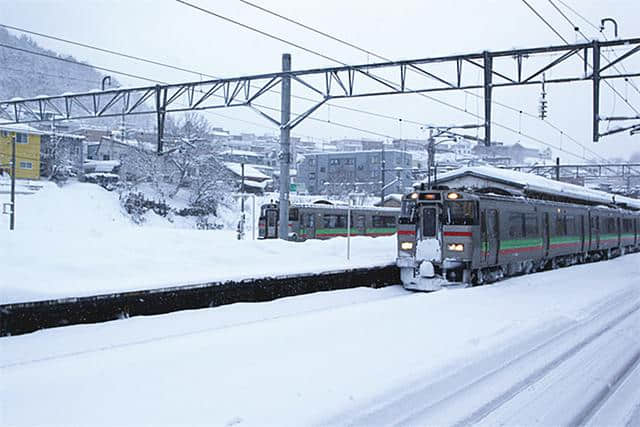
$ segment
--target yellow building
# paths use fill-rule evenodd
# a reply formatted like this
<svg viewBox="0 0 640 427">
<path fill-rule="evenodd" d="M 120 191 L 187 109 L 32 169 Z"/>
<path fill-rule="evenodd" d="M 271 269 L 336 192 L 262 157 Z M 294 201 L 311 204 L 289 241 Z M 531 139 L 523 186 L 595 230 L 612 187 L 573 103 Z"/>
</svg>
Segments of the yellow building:
<svg viewBox="0 0 640 427">
<path fill-rule="evenodd" d="M 16 178 L 21 179 L 40 179 L 40 162 L 41 136 L 44 132 L 24 124 L 15 124 L 13 125 L 0 125 L 0 168 L 5 172 L 11 173 L 12 142 L 14 137 L 16 141 Z"/>
</svg>

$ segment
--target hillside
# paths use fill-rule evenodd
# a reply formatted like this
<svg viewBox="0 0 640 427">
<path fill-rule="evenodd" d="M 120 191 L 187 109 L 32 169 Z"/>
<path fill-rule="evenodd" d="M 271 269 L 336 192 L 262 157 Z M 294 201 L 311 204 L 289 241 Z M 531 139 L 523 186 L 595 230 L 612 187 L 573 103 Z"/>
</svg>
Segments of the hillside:
<svg viewBox="0 0 640 427">
<path fill-rule="evenodd" d="M 28 97 L 40 95 L 54 95 L 69 92 L 85 91 L 100 87 L 103 74 L 90 67 L 78 65 L 3 47 L 0 47 L 0 99 L 10 99 L 14 97 Z M 12 46 L 46 55 L 77 61 L 73 56 L 61 55 L 56 52 L 41 47 L 30 38 L 25 36 L 17 37 L 4 28 L 0 27 L 0 44 Z M 113 84 L 119 85 L 114 79 Z"/>
</svg>

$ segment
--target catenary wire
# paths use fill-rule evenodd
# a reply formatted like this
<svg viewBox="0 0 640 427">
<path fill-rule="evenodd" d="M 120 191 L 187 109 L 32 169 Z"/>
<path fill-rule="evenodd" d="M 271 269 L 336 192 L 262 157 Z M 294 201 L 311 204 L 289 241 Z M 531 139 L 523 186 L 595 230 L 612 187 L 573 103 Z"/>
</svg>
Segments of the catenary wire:
<svg viewBox="0 0 640 427">
<path fill-rule="evenodd" d="M 247 5 L 253 7 L 294 24 L 334 40 L 385 61 L 390 61 L 390 59 L 333 36 L 297 21 L 250 2 L 243 0 L 238 0 Z M 567 136 L 570 140 L 578 145 L 586 151 L 590 152 L 596 156 L 608 161 L 607 159 L 590 149 L 586 147 L 574 138 L 569 135 L 557 126 L 547 122 L 549 126 Z M 238 22 L 206 9 L 191 4 L 182 0 L 175 0 L 181 3 L 210 14 L 214 16 L 232 23 L 237 24 Z M 518 113 L 537 119 L 538 117 L 529 113 L 503 103 L 492 101 L 496 104 Z M 433 101 L 438 102 L 451 108 L 454 108 L 465 113 L 470 114 L 468 111 L 460 109 L 448 103 L 422 93 L 417 94 Z M 281 41 L 278 37 L 267 34 L 263 31 L 241 23 L 242 27 Z M 334 58 L 329 58 L 334 62 L 345 65 L 345 63 Z M 480 95 L 468 91 L 464 91 L 479 99 Z M 574 156 L 586 160 L 583 156 L 579 156 L 573 153 L 568 153 Z M 326 59 L 326 55 L 313 52 L 313 53 Z M 298 45 L 293 45 L 285 40 L 284 42 L 295 47 Z M 554 145 L 544 144 L 551 147 L 558 148 Z M 528 135 L 518 132 L 526 137 Z M 308 52 L 312 49 L 304 49 Z M 538 139 L 534 138 L 532 140 L 536 141 Z"/>
<path fill-rule="evenodd" d="M 81 62 L 33 51 L 0 43 L 0 47 L 11 49 L 48 58 L 78 65 L 90 68 L 98 69 L 109 72 L 143 80 L 153 83 L 164 84 L 168 84 L 165 82 L 116 70 L 103 67 L 95 66 Z M 380 133 L 333 121 L 326 121 L 321 119 L 310 117 L 309 119 L 320 122 L 327 123 L 336 126 L 354 130 L 358 130 L 358 131 L 376 136 L 381 136 L 393 139 L 392 136 Z M 281 111 L 279 109 L 275 109 L 264 105 L 253 104 L 262 108 L 266 108 L 277 111 Z"/>
</svg>

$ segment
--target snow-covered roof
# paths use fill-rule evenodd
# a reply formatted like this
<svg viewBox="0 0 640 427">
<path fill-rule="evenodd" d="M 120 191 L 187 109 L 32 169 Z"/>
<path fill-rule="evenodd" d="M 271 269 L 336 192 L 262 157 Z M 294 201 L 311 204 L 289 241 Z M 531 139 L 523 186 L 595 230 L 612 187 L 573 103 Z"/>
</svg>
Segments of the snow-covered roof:
<svg viewBox="0 0 640 427">
<path fill-rule="evenodd" d="M 26 124 L 18 123 L 19 124 L 0 125 L 0 130 L 5 131 L 11 132 L 26 133 L 32 134 L 41 135 L 45 134 L 45 132 L 30 126 Z"/>
<path fill-rule="evenodd" d="M 473 176 L 518 187 L 526 191 L 581 200 L 593 203 L 605 204 L 606 205 L 614 204 L 616 200 L 621 203 L 621 196 L 615 196 L 612 194 L 597 190 L 590 189 L 577 185 L 553 180 L 533 174 L 488 166 L 474 166 L 472 167 L 463 167 L 459 169 L 439 175 L 437 179 L 437 183 L 443 183 L 464 176 Z M 640 200 L 625 198 L 629 206 L 640 208 Z"/>
<path fill-rule="evenodd" d="M 245 187 L 250 187 L 259 189 L 264 190 L 266 187 L 267 183 L 266 179 L 265 181 L 257 181 L 249 179 L 245 179 L 244 183 Z"/>
<path fill-rule="evenodd" d="M 257 157 L 263 157 L 263 155 L 255 152 L 243 150 L 227 150 L 220 153 L 223 155 L 229 155 Z"/>
<path fill-rule="evenodd" d="M 95 172 L 112 172 L 115 168 L 120 166 L 121 164 L 119 160 L 86 160 L 84 163 L 84 170 L 92 170 Z"/>
<path fill-rule="evenodd" d="M 245 178 L 257 180 L 261 181 L 269 179 L 270 177 L 266 175 L 259 171 L 255 168 L 250 165 L 245 164 L 244 169 L 244 174 Z M 238 176 L 242 176 L 242 167 L 240 163 L 224 162 L 225 166 L 233 173 Z"/>
</svg>

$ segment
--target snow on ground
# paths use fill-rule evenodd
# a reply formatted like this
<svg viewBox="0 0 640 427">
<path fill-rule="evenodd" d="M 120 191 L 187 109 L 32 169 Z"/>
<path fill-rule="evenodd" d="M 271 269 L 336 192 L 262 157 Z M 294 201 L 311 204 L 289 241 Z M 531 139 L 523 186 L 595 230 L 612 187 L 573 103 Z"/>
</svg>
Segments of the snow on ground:
<svg viewBox="0 0 640 427">
<path fill-rule="evenodd" d="M 0 304 L 68 297 L 75 297 L 129 290 L 135 290 L 206 282 L 335 270 L 388 264 L 393 262 L 396 252 L 395 237 L 370 238 L 364 237 L 353 238 L 351 244 L 352 256 L 349 262 L 346 258 L 346 238 L 298 243 L 275 240 L 263 241 L 237 240 L 235 230 L 198 230 L 186 228 L 178 216 L 174 223 L 149 212 L 144 226 L 134 225 L 122 211 L 116 193 L 107 191 L 96 185 L 73 182 L 61 188 L 50 182 L 42 182 L 43 188 L 35 194 L 16 196 L 16 230 L 8 232 L 8 215 L 0 215 L 0 258 L 3 262 L 0 295 Z M 8 195 L 0 193 L 0 203 L 8 201 Z M 245 236 L 251 239 L 250 228 Z"/>
<path fill-rule="evenodd" d="M 421 380 L 461 370 L 470 363 L 545 332 L 587 320 L 598 309 L 622 298 L 625 306 L 640 303 L 640 253 L 611 260 L 514 278 L 490 286 L 425 293 L 407 293 L 396 287 L 377 290 L 359 289 L 309 295 L 256 304 L 241 304 L 155 316 L 45 330 L 22 336 L 0 338 L 0 425 L 132 425 L 316 425 L 343 419 L 343 415 L 392 399 Z M 565 388 L 573 395 L 582 391 Z M 481 396 L 490 401 L 491 393 Z"/>
</svg>

